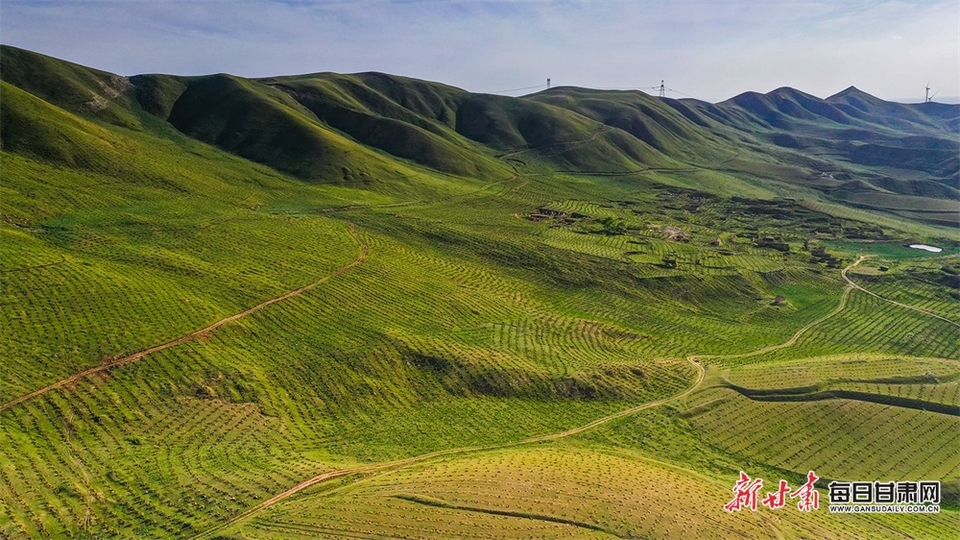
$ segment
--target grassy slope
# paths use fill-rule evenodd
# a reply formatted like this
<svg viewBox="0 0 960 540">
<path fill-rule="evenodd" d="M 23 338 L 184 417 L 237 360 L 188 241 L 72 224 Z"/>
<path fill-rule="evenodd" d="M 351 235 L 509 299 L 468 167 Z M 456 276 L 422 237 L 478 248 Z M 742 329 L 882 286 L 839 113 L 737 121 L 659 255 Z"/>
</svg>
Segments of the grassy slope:
<svg viewBox="0 0 960 540">
<path fill-rule="evenodd" d="M 111 124 L 136 129 L 140 126 L 140 121 L 128 108 L 132 101 L 129 91 L 131 87 L 130 82 L 122 77 L 13 47 L 0 46 L 0 70 L 3 74 L 3 80 L 53 104 L 72 112 L 80 112 L 100 119 Z"/>
<path fill-rule="evenodd" d="M 752 203 L 656 188 L 656 180 L 699 186 L 706 172 L 662 171 L 639 176 L 542 175 L 547 168 L 596 165 L 605 152 L 629 155 L 581 116 L 552 116 L 558 134 L 540 125 L 543 109 L 492 98 L 454 108 L 455 94 L 383 76 L 332 77 L 323 91 L 377 119 L 401 119 L 435 141 L 438 156 L 466 153 L 485 178 L 454 178 L 361 146 L 344 130 L 310 118 L 303 103 L 267 84 L 224 77 L 188 80 L 158 77 L 118 95 L 101 111 L 118 110 L 109 118 L 55 95 L 48 102 L 4 82 L 2 185 L 3 354 L 3 402 L 87 366 L 164 341 L 328 275 L 356 257 L 360 248 L 347 231 L 352 222 L 371 252 L 363 263 L 298 297 L 280 302 L 204 337 L 86 379 L 4 412 L 0 441 L 0 533 L 6 536 L 180 537 L 215 525 L 306 478 L 328 469 L 480 444 L 496 444 L 567 429 L 636 404 L 677 394 L 694 380 L 693 368 L 679 358 L 692 353 L 746 352 L 779 341 L 833 309 L 843 283 L 801 251 L 798 243 L 809 231 L 796 208 L 789 228 L 762 213 L 742 222 L 724 219 Z M 685 491 L 705 491 L 712 502 L 692 506 L 702 531 L 771 526 L 764 520 L 735 521 L 709 509 L 730 485 L 731 470 L 744 462 L 775 474 L 785 467 L 771 457 L 729 450 L 682 423 L 650 428 L 642 448 L 616 434 L 633 424 L 628 418 L 584 439 L 586 447 L 487 455 L 450 463 L 452 477 L 462 479 L 494 465 L 510 476 L 536 464 L 559 490 L 578 490 L 600 477 L 599 504 L 567 506 L 563 518 L 620 532 L 670 536 L 686 532 L 637 512 L 616 515 L 609 505 L 624 478 L 686 486 L 658 494 L 665 500 Z M 882 301 L 854 294 L 851 311 L 825 322 L 794 348 L 751 360 L 789 360 L 840 351 L 956 357 L 956 342 L 914 312 L 893 311 L 879 319 L 864 314 L 884 312 Z M 351 152 L 350 168 L 377 172 L 370 182 L 351 182 L 334 170 L 331 184 L 308 184 L 185 137 L 157 118 L 192 104 L 202 112 L 181 119 L 204 140 L 294 167 L 307 166 L 288 155 L 264 155 L 277 139 L 222 139 L 235 131 L 217 123 L 235 114 L 297 127 L 314 143 L 333 145 L 322 166 L 336 167 L 337 152 Z M 380 504 L 453 523 L 453 531 L 484 530 L 487 518 L 499 521 L 505 534 L 585 532 L 582 526 L 453 509 L 393 497 L 375 485 L 356 487 L 388 530 Z M 528 498 L 496 507 L 493 484 L 458 500 L 456 484 L 426 486 L 428 469 L 402 472 L 406 492 L 455 504 L 550 515 L 541 487 L 518 490 Z M 520 140 L 498 135 L 502 150 L 526 151 L 511 157 L 529 164 L 515 176 L 474 143 L 477 125 L 464 129 L 464 115 L 514 129 Z M 924 537 L 950 528 L 952 513 L 925 529 L 914 520 L 858 520 L 854 525 L 826 522 L 817 530 L 786 516 L 777 529 L 821 532 L 842 526 L 872 537 L 878 523 Z M 99 74 L 57 62 L 39 74 L 83 91 L 98 87 Z M 753 246 L 745 227 L 752 222 L 782 233 L 793 243 L 790 255 Z M 543 207 L 589 216 L 571 227 L 521 219 Z M 205 83 L 232 90 L 218 115 L 200 105 Z M 306 520 L 308 528 L 326 520 L 352 499 L 336 497 Z M 276 507 L 259 534 L 303 512 Z M 647 462 L 650 455 L 704 472 L 705 478 Z M 598 234 L 606 217 L 625 223 L 627 235 Z M 690 243 L 666 240 L 668 225 L 686 229 Z M 673 408 L 641 414 L 638 421 L 672 415 Z M 698 442 L 680 453 L 673 438 L 681 436 Z M 712 448 L 706 457 L 691 461 L 690 448 Z M 768 305 L 777 293 L 791 301 L 780 309 Z M 679 269 L 662 268 L 662 258 L 674 254 Z M 719 234 L 730 256 L 709 245 Z M 571 483 L 563 473 L 573 468 L 583 474 Z M 295 83 L 310 88 L 324 76 Z M 199 95 L 180 102 L 191 87 Z"/>
<path fill-rule="evenodd" d="M 746 93 L 716 105 L 690 100 L 659 100 L 638 92 L 600 91 L 575 88 L 556 88 L 526 98 L 576 111 L 640 140 L 667 155 L 696 166 L 707 163 L 707 167 L 743 179 L 758 180 L 779 195 L 813 199 L 823 197 L 854 207 L 884 212 L 949 228 L 958 222 L 957 205 L 960 195 L 957 186 L 960 149 L 955 138 L 956 108 L 903 105 L 883 101 L 851 88 L 825 101 L 786 87 L 766 94 Z"/>
<path fill-rule="evenodd" d="M 956 202 L 960 197 L 957 188 L 960 149 L 954 136 L 957 113 L 955 108 L 920 105 L 907 105 L 885 102 L 852 88 L 824 100 L 787 88 L 764 94 L 746 93 L 715 106 L 729 119 L 725 123 L 740 130 L 753 133 L 781 148 L 797 152 L 819 161 L 814 170 L 831 173 L 837 180 L 836 184 L 822 183 L 815 187 L 830 197 L 858 207 L 882 209 L 923 221 L 951 226 L 957 222 Z M 904 214 L 919 202 L 927 208 L 937 207 L 938 199 L 950 200 L 949 210 L 942 215 Z M 702 111 L 711 107 L 699 105 Z"/>
<path fill-rule="evenodd" d="M 803 514 L 792 508 L 730 514 L 720 509 L 731 497 L 728 484 L 679 467 L 647 458 L 645 452 L 632 449 L 610 449 L 610 442 L 578 442 L 498 451 L 434 462 L 360 480 L 343 488 L 331 487 L 282 504 L 265 512 L 261 517 L 232 529 L 235 538 L 296 538 L 323 535 L 408 535 L 426 538 L 471 537 L 478 538 L 692 538 L 758 538 L 771 536 L 833 538 L 886 537 L 896 530 L 918 538 L 935 538 L 950 534 L 958 521 L 956 515 L 944 514 L 904 520 L 904 516 L 833 516 L 822 513 Z M 638 430 L 650 427 L 634 423 L 628 426 Z"/>
</svg>

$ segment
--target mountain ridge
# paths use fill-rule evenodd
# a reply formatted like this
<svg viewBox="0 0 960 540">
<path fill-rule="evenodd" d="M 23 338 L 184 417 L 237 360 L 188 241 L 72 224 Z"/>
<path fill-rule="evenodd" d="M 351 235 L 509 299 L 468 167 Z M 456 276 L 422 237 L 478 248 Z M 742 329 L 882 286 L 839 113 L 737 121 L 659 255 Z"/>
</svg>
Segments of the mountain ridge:
<svg viewBox="0 0 960 540">
<path fill-rule="evenodd" d="M 743 178 L 754 177 L 771 160 L 795 169 L 788 177 L 759 173 L 762 183 L 791 186 L 783 192 L 815 192 L 841 204 L 864 206 L 945 225 L 955 219 L 948 214 L 934 216 L 900 212 L 896 204 L 876 204 L 878 194 L 960 200 L 960 146 L 955 133 L 960 124 L 960 105 L 904 104 L 883 101 L 852 86 L 824 99 L 785 86 L 763 94 L 748 91 L 716 104 L 690 99 L 658 98 L 639 91 L 596 90 L 564 85 L 517 98 L 473 93 L 450 85 L 376 72 L 340 74 L 330 72 L 251 79 L 224 74 L 188 77 L 158 74 L 123 77 L 4 45 L 0 53 L 3 80 L 71 113 L 133 130 L 173 130 L 304 180 L 363 185 L 394 175 L 394 162 L 460 177 L 507 177 L 512 170 L 496 156 L 524 149 L 524 165 L 533 169 L 625 174 L 632 171 L 694 168 L 717 169 Z M 804 180 L 824 173 L 843 180 L 837 183 Z M 8 138 L 31 139 L 17 136 L 17 127 L 5 121 Z"/>
</svg>

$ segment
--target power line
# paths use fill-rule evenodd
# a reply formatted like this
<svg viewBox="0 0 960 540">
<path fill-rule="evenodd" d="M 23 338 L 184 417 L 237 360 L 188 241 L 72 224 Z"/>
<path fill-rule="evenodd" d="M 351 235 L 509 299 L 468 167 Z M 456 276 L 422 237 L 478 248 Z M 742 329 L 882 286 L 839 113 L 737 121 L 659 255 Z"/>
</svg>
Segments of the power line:
<svg viewBox="0 0 960 540">
<path fill-rule="evenodd" d="M 620 90 L 627 91 L 631 90 L 652 91 L 658 92 L 659 97 L 667 97 L 667 93 L 679 94 L 686 97 L 695 98 L 693 96 L 672 88 L 666 86 L 662 80 L 660 85 L 647 87 L 638 86 L 630 87 L 594 87 L 594 89 L 601 90 Z M 498 94 L 539 89 L 549 89 L 553 87 L 551 79 L 547 79 L 547 84 L 542 84 L 531 86 L 486 92 L 492 94 Z"/>
<path fill-rule="evenodd" d="M 527 87 L 517 88 L 488 92 L 486 93 L 496 94 L 512 92 L 527 90 L 538 89 L 548 87 L 543 84 L 532 86 Z"/>
<path fill-rule="evenodd" d="M 682 95 L 688 97 L 692 98 L 695 97 L 671 88 L 666 88 L 666 91 L 671 92 Z"/>
<path fill-rule="evenodd" d="M 617 90 L 628 91 L 632 90 L 649 91 L 657 91 L 661 98 L 662 97 L 666 97 L 664 93 L 673 93 L 692 98 L 696 97 L 672 88 L 658 85 L 657 86 L 645 87 L 596 87 L 597 90 Z M 659 94 L 662 90 L 664 94 Z"/>
</svg>

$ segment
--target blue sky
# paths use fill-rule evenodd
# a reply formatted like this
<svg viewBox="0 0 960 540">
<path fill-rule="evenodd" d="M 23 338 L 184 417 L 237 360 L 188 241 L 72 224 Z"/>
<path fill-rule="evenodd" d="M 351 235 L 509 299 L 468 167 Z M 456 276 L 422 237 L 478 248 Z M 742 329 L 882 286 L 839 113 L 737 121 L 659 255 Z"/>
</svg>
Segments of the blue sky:
<svg viewBox="0 0 960 540">
<path fill-rule="evenodd" d="M 0 41 L 123 75 L 146 73 L 200 74 L 225 72 L 246 77 L 331 71 L 344 72 L 379 71 L 443 82 L 473 91 L 496 92 L 543 85 L 549 76 L 554 84 L 603 88 L 647 88 L 665 81 L 674 96 L 719 101 L 749 90 L 764 92 L 787 85 L 824 98 L 851 85 L 888 100 L 921 100 L 927 81 L 941 99 L 960 97 L 960 1 L 833 0 L 829 1 L 718 0 L 554 1 L 280 1 L 0 0 Z M 515 96 L 534 90 L 503 92 Z"/>
</svg>

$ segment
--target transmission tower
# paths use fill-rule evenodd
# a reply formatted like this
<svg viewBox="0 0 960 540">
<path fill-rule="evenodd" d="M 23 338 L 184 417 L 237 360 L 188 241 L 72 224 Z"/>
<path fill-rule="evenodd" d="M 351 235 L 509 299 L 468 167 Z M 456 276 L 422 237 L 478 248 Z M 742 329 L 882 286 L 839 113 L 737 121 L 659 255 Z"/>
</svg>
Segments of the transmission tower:
<svg viewBox="0 0 960 540">
<path fill-rule="evenodd" d="M 664 80 L 662 80 L 659 89 L 659 97 L 661 97 L 661 98 L 665 97 L 665 93 L 666 89 L 664 84 Z"/>
<path fill-rule="evenodd" d="M 547 89 L 550 89 L 551 83 L 551 79 L 549 78 L 547 78 Z"/>
</svg>

